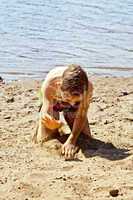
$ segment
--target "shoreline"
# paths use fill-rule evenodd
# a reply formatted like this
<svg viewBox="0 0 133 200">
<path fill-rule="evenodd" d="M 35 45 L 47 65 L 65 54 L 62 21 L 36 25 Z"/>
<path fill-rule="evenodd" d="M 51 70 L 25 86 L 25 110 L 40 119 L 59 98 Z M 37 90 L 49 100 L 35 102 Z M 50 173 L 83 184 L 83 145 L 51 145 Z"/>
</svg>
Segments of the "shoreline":
<svg viewBox="0 0 133 200">
<path fill-rule="evenodd" d="M 133 194 L 133 180 L 132 176 L 133 172 L 133 138 L 132 134 L 133 114 L 133 77 L 107 77 L 91 76 L 90 79 L 94 85 L 94 92 L 92 102 L 88 114 L 92 135 L 95 140 L 92 144 L 85 149 L 81 148 L 77 155 L 77 160 L 69 162 L 64 160 L 59 154 L 60 143 L 56 140 L 49 141 L 42 147 L 32 144 L 31 140 L 31 136 L 35 130 L 36 124 L 38 117 L 38 103 L 37 92 L 40 87 L 41 81 L 35 80 L 26 80 L 14 81 L 0 85 L 0 100 L 1 104 L 0 113 L 0 157 L 1 161 L 0 166 L 0 200 L 9 199 L 35 199 L 40 200 L 44 199 L 54 200 L 52 199 L 67 200 L 87 200 L 88 198 L 91 200 L 112 200 L 111 191 L 118 190 L 117 199 L 121 199 L 132 200 Z"/>
<path fill-rule="evenodd" d="M 89 76 L 108 77 L 119 77 L 117 78 L 124 77 L 133 77 L 133 67 L 115 67 L 107 66 L 109 67 L 104 66 L 102 67 L 93 67 L 85 68 L 84 66 L 85 71 L 87 72 Z M 44 76 L 45 77 L 48 72 L 49 71 L 36 71 L 36 72 L 31 70 L 31 71 L 24 72 L 16 71 L 4 72 L 0 71 L 1 77 L 7 82 L 23 80 L 23 79 L 40 80 L 43 78 L 42 73 Z M 90 73 L 89 71 L 90 68 Z"/>
</svg>

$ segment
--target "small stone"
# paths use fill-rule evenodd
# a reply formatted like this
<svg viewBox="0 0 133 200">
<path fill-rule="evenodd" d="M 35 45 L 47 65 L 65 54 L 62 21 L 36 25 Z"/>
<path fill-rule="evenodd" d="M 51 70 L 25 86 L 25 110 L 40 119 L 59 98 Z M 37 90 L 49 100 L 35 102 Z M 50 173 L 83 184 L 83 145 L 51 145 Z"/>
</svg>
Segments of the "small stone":
<svg viewBox="0 0 133 200">
<path fill-rule="evenodd" d="M 100 111 L 102 111 L 106 109 L 107 107 L 107 105 L 105 104 L 100 104 L 99 107 Z"/>
<path fill-rule="evenodd" d="M 94 125 L 98 122 L 96 120 L 92 120 L 89 122 L 90 125 Z"/>
<path fill-rule="evenodd" d="M 119 96 L 119 97 L 126 96 L 130 94 L 130 92 L 124 91 L 122 91 Z"/>
<path fill-rule="evenodd" d="M 109 194 L 113 197 L 117 197 L 119 194 L 119 190 L 117 189 L 113 189 L 109 191 Z"/>
<path fill-rule="evenodd" d="M 107 124 L 108 124 L 108 120 L 106 120 L 102 123 Z"/>
<path fill-rule="evenodd" d="M 96 96 L 92 98 L 92 102 L 98 102 L 102 99 L 100 97 L 96 97 Z"/>
<path fill-rule="evenodd" d="M 13 103 L 14 101 L 14 97 L 11 97 L 7 99 L 6 102 L 9 103 Z"/>
<path fill-rule="evenodd" d="M 4 116 L 4 119 L 10 119 L 12 117 L 10 116 L 6 115 L 8 116 Z"/>
<path fill-rule="evenodd" d="M 33 91 L 33 89 L 29 89 L 26 91 L 31 92 Z"/>
<path fill-rule="evenodd" d="M 129 94 L 127 91 L 123 91 L 122 93 L 124 97 L 125 96 Z"/>
<path fill-rule="evenodd" d="M 133 114 L 129 114 L 131 113 L 127 114 L 127 116 L 124 116 L 124 119 L 131 121 L 133 121 Z"/>
<path fill-rule="evenodd" d="M 54 178 L 57 180 L 62 179 L 64 178 L 61 176 L 59 177 Z"/>
<path fill-rule="evenodd" d="M 114 121 L 109 119 L 107 120 L 106 118 L 104 121 L 103 119 L 103 124 L 106 124 L 104 125 L 112 123 Z"/>
</svg>

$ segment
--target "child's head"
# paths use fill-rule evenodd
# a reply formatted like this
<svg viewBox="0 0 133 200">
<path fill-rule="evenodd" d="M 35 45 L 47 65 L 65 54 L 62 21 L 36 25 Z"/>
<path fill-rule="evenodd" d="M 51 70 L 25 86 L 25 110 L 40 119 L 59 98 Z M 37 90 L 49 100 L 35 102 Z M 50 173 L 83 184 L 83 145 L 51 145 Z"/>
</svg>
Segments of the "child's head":
<svg viewBox="0 0 133 200">
<path fill-rule="evenodd" d="M 78 65 L 77 65 L 71 64 L 73 65 L 69 65 L 67 69 L 64 71 L 63 76 L 62 82 L 61 89 L 63 93 L 64 99 L 66 99 L 74 101 L 78 101 L 79 99 L 83 94 L 85 90 L 88 90 L 88 78 L 86 72 Z"/>
</svg>

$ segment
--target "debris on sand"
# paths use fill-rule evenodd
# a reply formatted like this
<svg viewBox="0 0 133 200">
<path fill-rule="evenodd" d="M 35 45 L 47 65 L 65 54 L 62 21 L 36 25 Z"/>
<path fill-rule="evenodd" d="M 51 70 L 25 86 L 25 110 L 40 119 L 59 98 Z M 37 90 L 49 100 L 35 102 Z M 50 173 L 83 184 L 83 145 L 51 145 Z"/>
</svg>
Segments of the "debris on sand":
<svg viewBox="0 0 133 200">
<path fill-rule="evenodd" d="M 113 197 L 117 197 L 119 194 L 119 190 L 117 189 L 113 189 L 109 191 L 109 194 Z"/>
</svg>

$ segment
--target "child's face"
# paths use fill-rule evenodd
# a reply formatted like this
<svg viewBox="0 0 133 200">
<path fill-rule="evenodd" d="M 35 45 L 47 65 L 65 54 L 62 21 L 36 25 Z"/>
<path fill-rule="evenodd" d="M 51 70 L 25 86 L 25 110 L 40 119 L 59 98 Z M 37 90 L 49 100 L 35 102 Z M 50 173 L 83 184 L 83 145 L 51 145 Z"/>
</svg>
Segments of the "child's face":
<svg viewBox="0 0 133 200">
<path fill-rule="evenodd" d="M 61 93 L 62 99 L 64 102 L 67 102 L 71 104 L 72 105 L 76 103 L 76 102 L 80 102 L 81 98 L 81 95 L 71 95 L 69 92 L 65 91 L 66 92 L 62 91 Z"/>
</svg>

